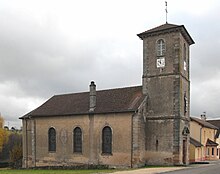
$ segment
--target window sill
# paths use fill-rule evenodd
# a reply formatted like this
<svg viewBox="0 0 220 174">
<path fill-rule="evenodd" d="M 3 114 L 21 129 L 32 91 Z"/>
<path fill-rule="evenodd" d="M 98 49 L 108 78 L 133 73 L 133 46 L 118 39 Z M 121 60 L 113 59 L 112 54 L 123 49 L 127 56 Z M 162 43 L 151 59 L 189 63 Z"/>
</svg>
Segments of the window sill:
<svg viewBox="0 0 220 174">
<path fill-rule="evenodd" d="M 155 57 L 160 58 L 165 57 L 165 55 L 158 55 Z"/>
<path fill-rule="evenodd" d="M 83 153 L 81 152 L 73 152 L 73 154 L 78 155 L 83 155 Z"/>
<path fill-rule="evenodd" d="M 103 153 L 100 155 L 105 156 L 113 156 L 113 154 L 111 153 Z"/>
<path fill-rule="evenodd" d="M 56 153 L 56 151 L 48 151 L 48 153 Z"/>
</svg>

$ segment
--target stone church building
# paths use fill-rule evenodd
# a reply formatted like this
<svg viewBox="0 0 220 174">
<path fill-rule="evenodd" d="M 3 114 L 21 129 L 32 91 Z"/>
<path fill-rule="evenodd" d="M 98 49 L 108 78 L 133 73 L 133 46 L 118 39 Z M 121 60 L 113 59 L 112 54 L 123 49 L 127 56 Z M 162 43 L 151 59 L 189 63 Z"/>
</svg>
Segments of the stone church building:
<svg viewBox="0 0 220 174">
<path fill-rule="evenodd" d="M 143 68 L 142 85 L 138 86 L 96 91 L 96 83 L 92 81 L 87 92 L 58 95 L 52 97 L 39 107 L 27 114 L 21 117 L 23 125 L 23 168 L 46 166 L 64 166 L 87 165 L 91 164 L 96 165 L 105 165 L 117 167 L 138 167 L 146 165 L 187 165 L 189 161 L 189 130 L 190 92 L 189 69 L 189 46 L 195 43 L 184 26 L 165 23 L 165 24 L 141 33 L 137 35 L 143 42 Z"/>
</svg>

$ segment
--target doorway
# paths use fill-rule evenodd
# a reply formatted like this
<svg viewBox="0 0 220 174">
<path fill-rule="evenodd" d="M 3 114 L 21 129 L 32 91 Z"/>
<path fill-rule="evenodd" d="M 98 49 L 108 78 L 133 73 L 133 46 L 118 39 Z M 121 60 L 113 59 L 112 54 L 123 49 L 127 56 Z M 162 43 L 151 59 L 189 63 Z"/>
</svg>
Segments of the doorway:
<svg viewBox="0 0 220 174">
<path fill-rule="evenodd" d="M 186 162 L 187 158 L 186 160 L 187 154 L 187 141 L 185 140 L 183 140 L 183 146 L 182 159 L 183 164 L 186 164 Z"/>
</svg>

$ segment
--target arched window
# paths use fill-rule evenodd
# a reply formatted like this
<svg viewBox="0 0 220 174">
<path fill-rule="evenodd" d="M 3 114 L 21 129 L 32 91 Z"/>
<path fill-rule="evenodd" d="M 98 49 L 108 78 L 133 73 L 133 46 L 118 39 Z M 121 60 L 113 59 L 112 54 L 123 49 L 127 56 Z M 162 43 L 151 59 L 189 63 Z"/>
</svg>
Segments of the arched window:
<svg viewBox="0 0 220 174">
<path fill-rule="evenodd" d="M 188 100 L 186 94 L 186 92 L 184 92 L 184 114 L 186 114 L 188 109 Z"/>
<path fill-rule="evenodd" d="M 82 132 L 80 128 L 78 127 L 76 127 L 73 132 L 73 141 L 74 139 L 73 147 L 73 151 L 76 152 L 82 153 Z"/>
<path fill-rule="evenodd" d="M 102 133 L 102 153 L 105 154 L 112 154 L 112 132 L 110 127 L 107 126 L 103 128 Z"/>
<path fill-rule="evenodd" d="M 184 42 L 183 55 L 184 61 L 186 61 L 187 54 L 186 51 L 186 44 Z"/>
<path fill-rule="evenodd" d="M 163 56 L 165 53 L 165 43 L 163 39 L 159 39 L 157 42 L 157 56 Z"/>
<path fill-rule="evenodd" d="M 56 130 L 54 128 L 50 128 L 48 132 L 48 146 L 49 152 L 55 152 L 56 150 Z"/>
</svg>

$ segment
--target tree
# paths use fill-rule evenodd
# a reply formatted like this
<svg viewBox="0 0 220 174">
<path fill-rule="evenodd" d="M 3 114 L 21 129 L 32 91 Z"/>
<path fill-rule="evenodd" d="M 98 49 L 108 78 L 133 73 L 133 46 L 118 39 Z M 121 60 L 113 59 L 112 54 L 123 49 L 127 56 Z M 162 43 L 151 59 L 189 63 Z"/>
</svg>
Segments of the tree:
<svg viewBox="0 0 220 174">
<path fill-rule="evenodd" d="M 22 167 L 22 145 L 19 141 L 18 143 L 16 143 L 10 151 L 10 159 L 11 167 L 15 168 L 19 168 Z"/>
<path fill-rule="evenodd" d="M 6 161 L 10 161 L 10 160 L 19 158 L 20 157 L 15 157 L 17 153 L 18 154 L 19 154 L 17 149 L 20 148 L 22 151 L 22 135 L 19 133 L 11 133 L 8 135 L 8 139 L 3 145 L 2 152 L 0 154 L 0 160 Z M 11 155 L 12 157 L 9 156 Z"/>
<path fill-rule="evenodd" d="M 1 116 L 1 112 L 0 115 L 0 153 L 2 150 L 4 142 L 5 144 L 7 140 L 7 132 L 3 129 L 4 121 L 3 117 Z"/>
<path fill-rule="evenodd" d="M 4 120 L 2 116 L 1 117 L 1 112 L 0 114 L 0 128 L 3 128 L 4 122 Z"/>
<path fill-rule="evenodd" d="M 0 152 L 2 152 L 3 145 L 7 142 L 8 138 L 8 134 L 6 130 L 2 128 L 0 128 Z"/>
</svg>

